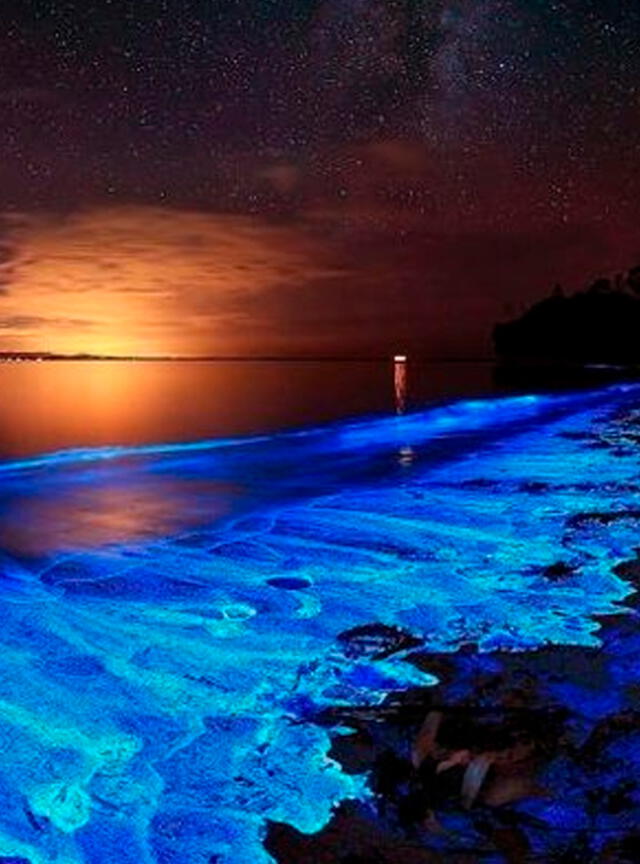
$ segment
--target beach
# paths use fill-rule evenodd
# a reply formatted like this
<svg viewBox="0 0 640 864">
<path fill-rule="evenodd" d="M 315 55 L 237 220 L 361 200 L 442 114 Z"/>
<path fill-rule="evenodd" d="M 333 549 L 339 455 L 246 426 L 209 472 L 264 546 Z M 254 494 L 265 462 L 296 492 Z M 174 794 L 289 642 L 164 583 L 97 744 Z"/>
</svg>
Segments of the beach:
<svg viewBox="0 0 640 864">
<path fill-rule="evenodd" d="M 518 848 L 537 861 L 579 842 L 597 857 L 628 842 L 637 815 L 634 783 L 636 614 L 633 604 L 638 507 L 636 386 L 620 385 L 601 390 L 446 401 L 404 416 L 370 418 L 253 437 L 61 451 L 2 462 L 4 676 L 1 767 L 0 854 L 29 860 L 202 862 L 341 861 L 350 853 L 371 861 L 448 860 L 513 860 Z M 425 716 L 441 715 L 418 772 L 407 768 L 412 745 Z M 463 780 L 472 762 L 475 784 Z"/>
</svg>

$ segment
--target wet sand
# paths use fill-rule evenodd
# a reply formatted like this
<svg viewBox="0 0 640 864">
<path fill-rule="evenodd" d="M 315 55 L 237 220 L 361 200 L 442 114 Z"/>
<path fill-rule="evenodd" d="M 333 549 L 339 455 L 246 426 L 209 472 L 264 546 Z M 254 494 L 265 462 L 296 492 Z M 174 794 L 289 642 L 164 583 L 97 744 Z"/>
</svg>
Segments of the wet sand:
<svg viewBox="0 0 640 864">
<path fill-rule="evenodd" d="M 318 723 L 335 729 L 331 754 L 347 773 L 366 776 L 371 798 L 343 803 L 337 808 L 329 825 L 317 835 L 306 836 L 282 824 L 271 825 L 266 846 L 280 864 L 427 864 L 434 862 L 602 862 L 606 864 L 632 864 L 640 859 L 640 542 L 636 557 L 610 565 L 613 572 L 628 583 L 631 593 L 621 604 L 621 613 L 595 616 L 597 645 L 550 645 L 527 651 L 481 651 L 475 643 L 464 644 L 454 653 L 430 651 L 427 645 L 416 646 L 413 633 L 376 624 L 344 635 L 343 644 L 375 657 L 398 655 L 439 679 L 438 686 L 395 693 L 377 707 L 335 707 L 317 716 Z M 640 536 L 640 501 L 638 506 L 575 513 L 566 519 L 566 537 L 575 540 L 578 532 L 612 533 L 621 528 Z M 592 448 L 617 448 L 617 459 L 637 462 L 640 427 L 636 412 L 621 412 L 604 431 L 581 435 Z M 544 579 L 570 586 L 576 571 L 561 561 L 545 570 Z"/>
</svg>

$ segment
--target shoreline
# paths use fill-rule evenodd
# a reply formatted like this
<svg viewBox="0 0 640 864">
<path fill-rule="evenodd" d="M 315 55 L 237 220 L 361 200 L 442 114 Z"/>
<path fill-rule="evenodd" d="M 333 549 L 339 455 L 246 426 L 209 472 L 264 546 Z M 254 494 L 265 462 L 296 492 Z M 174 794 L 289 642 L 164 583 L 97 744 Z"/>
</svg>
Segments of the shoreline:
<svg viewBox="0 0 640 864">
<path fill-rule="evenodd" d="M 632 864 L 640 859 L 640 679 L 636 670 L 640 657 L 640 545 L 635 556 L 612 565 L 612 572 L 629 585 L 630 594 L 618 603 L 621 612 L 592 616 L 599 645 L 555 644 L 515 652 L 500 649 L 481 652 L 475 643 L 462 644 L 455 652 L 431 651 L 410 632 L 370 623 L 366 643 L 372 659 L 396 655 L 440 680 L 434 687 L 412 688 L 389 695 L 379 707 L 333 707 L 315 719 L 328 730 L 337 727 L 329 754 L 347 773 L 365 777 L 372 794 L 370 801 L 342 802 L 323 831 L 309 837 L 284 824 L 271 824 L 265 846 L 279 864 L 437 864 L 441 863 L 574 861 Z M 605 531 L 622 521 L 640 529 L 640 510 L 625 509 L 578 513 L 566 518 L 567 530 L 590 527 Z M 572 569 L 559 563 L 546 569 L 546 578 L 556 583 L 571 585 Z M 629 441 L 640 442 L 634 430 L 637 417 L 618 419 Z"/>
<path fill-rule="evenodd" d="M 580 656 L 600 656 L 593 616 L 620 612 L 630 581 L 609 568 L 633 558 L 639 510 L 637 386 L 586 395 L 508 398 L 498 402 L 473 399 L 413 416 L 340 426 L 233 452 L 229 460 L 205 453 L 86 465 L 78 472 L 46 470 L 6 479 L 6 536 L 30 556 L 22 568 L 7 560 L 5 589 L 12 592 L 3 624 L 8 655 L 25 625 L 35 652 L 7 666 L 15 711 L 29 710 L 34 688 L 47 698 L 49 727 L 84 730 L 73 739 L 78 758 L 98 761 L 90 786 L 73 762 L 66 775 L 67 800 L 80 803 L 80 823 L 71 824 L 84 844 L 102 843 L 114 824 L 135 850 L 149 839 L 165 857 L 206 857 L 235 864 L 268 861 L 264 839 L 283 861 L 351 864 L 389 859 L 424 862 L 426 856 L 496 857 L 496 811 L 483 801 L 494 763 L 481 770 L 488 753 L 516 772 L 513 782 L 543 782 L 522 764 L 542 770 L 569 734 L 563 718 L 546 709 L 558 681 L 531 681 L 532 657 L 556 658 L 558 649 L 529 650 L 550 640 L 587 646 Z M 12 806 L 24 788 L 34 820 L 26 830 L 35 851 L 67 826 L 67 811 L 58 807 L 56 776 L 29 776 L 35 753 L 43 765 L 56 752 L 55 741 L 22 738 L 10 714 L 2 729 L 17 742 L 4 768 L 11 780 L 4 806 Z M 199 480 L 221 477 L 237 497 L 237 477 L 251 490 L 253 514 L 213 522 L 207 501 L 220 499 L 197 483 L 193 497 L 167 497 L 183 524 L 161 527 L 164 476 Z M 131 536 L 87 533 L 103 490 L 118 515 L 131 488 L 133 509 L 148 519 L 133 524 Z M 430 769 L 414 781 L 406 771 L 412 743 L 429 710 L 441 714 L 431 747 L 423 751 Z M 109 754 L 94 753 L 93 741 L 106 735 L 132 755 L 119 764 L 114 784 Z M 461 792 L 471 766 L 476 778 L 469 811 L 463 805 Z M 511 662 L 525 663 L 529 685 L 506 667 Z M 351 799 L 322 833 L 336 800 Z M 23 500 L 37 501 L 36 518 L 24 519 Z M 22 619 L 32 599 L 42 614 Z M 552 727 L 542 743 L 535 738 L 539 725 Z M 193 525 L 183 523 L 187 505 L 195 507 Z M 441 683 L 430 673 L 421 673 L 415 663 L 430 664 Z M 15 809 L 17 831 L 29 817 Z M 85 700 L 86 680 L 93 681 L 92 700 Z M 371 805 L 367 777 L 379 793 Z M 425 806 L 435 814 L 426 826 Z M 140 842 L 139 824 L 149 828 Z"/>
<path fill-rule="evenodd" d="M 343 863 L 423 864 L 454 861 L 531 862 L 567 860 L 634 864 L 640 851 L 640 798 L 637 771 L 640 761 L 640 689 L 634 667 L 640 655 L 640 556 L 616 567 L 636 589 L 620 615 L 598 616 L 600 647 L 554 645 L 522 652 L 480 652 L 470 644 L 451 654 L 418 649 L 408 654 L 407 661 L 441 680 L 432 688 L 413 688 L 390 696 L 378 707 L 336 708 L 317 718 L 317 723 L 351 730 L 332 737 L 331 755 L 348 774 L 365 775 L 373 796 L 371 802 L 341 802 L 329 824 L 318 835 L 306 836 L 283 824 L 271 824 L 265 846 L 279 864 Z M 411 765 L 411 752 L 425 718 L 435 718 L 436 732 L 427 744 L 419 771 Z M 487 757 L 488 770 L 464 801 L 470 762 Z"/>
</svg>

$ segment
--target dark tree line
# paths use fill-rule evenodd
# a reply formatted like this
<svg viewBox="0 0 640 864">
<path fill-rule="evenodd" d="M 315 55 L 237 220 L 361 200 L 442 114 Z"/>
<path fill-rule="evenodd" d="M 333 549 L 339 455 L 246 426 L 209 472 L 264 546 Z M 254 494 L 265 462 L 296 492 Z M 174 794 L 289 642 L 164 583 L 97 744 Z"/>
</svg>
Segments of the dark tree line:
<svg viewBox="0 0 640 864">
<path fill-rule="evenodd" d="M 496 353 L 504 359 L 514 358 L 535 361 L 586 363 L 590 362 L 635 364 L 640 363 L 640 265 L 636 265 L 626 272 L 610 278 L 602 277 L 597 279 L 585 289 L 567 296 L 560 285 L 556 285 L 549 296 L 535 304 L 517 319 L 496 325 L 493 335 Z"/>
</svg>

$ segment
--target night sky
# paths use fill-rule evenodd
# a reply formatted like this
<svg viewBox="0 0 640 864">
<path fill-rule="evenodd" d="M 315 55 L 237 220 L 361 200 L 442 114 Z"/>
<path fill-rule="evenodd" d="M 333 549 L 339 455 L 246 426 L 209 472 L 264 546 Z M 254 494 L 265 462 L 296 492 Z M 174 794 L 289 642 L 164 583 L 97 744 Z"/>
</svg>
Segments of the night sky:
<svg viewBox="0 0 640 864">
<path fill-rule="evenodd" d="M 486 352 L 491 323 L 562 282 L 567 288 L 640 262 L 640 5 L 634 0 L 544 2 L 531 0 L 208 0 L 5 1 L 0 36 L 0 348 L 137 353 L 350 353 L 407 350 L 436 355 Z"/>
</svg>

